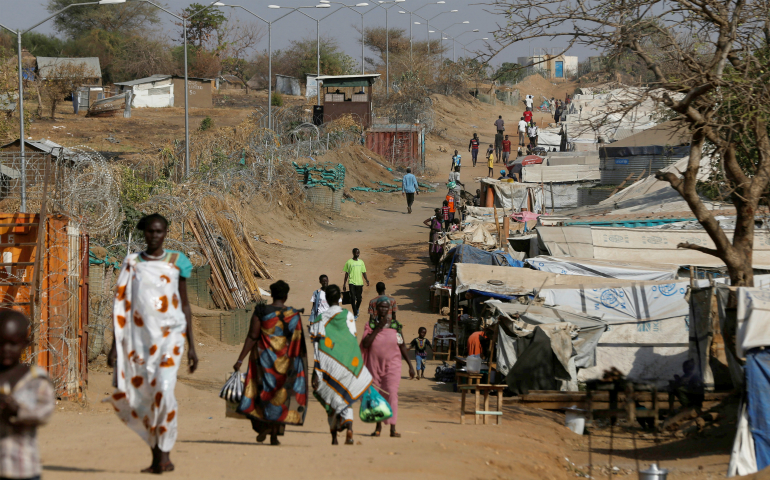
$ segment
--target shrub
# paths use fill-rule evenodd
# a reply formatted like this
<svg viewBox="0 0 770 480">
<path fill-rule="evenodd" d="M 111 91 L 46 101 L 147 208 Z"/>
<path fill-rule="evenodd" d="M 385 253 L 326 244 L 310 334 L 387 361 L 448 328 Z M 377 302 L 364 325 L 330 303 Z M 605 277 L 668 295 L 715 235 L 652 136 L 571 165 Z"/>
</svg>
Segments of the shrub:
<svg viewBox="0 0 770 480">
<path fill-rule="evenodd" d="M 214 121 L 208 116 L 201 121 L 201 123 L 199 129 L 199 131 L 205 131 L 214 127 Z"/>
<path fill-rule="evenodd" d="M 272 106 L 277 106 L 279 107 L 283 105 L 283 99 L 280 93 L 278 92 L 274 92 L 272 93 L 271 102 Z"/>
</svg>

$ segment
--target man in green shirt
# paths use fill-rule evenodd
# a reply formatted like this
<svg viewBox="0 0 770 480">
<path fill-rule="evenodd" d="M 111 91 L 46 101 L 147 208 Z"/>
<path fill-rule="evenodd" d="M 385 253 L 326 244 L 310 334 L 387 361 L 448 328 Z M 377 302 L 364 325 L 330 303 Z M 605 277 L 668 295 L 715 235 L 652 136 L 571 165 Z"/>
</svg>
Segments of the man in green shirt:
<svg viewBox="0 0 770 480">
<path fill-rule="evenodd" d="M 364 262 L 359 259 L 360 251 L 357 247 L 352 250 L 353 258 L 348 260 L 344 267 L 345 276 L 343 283 L 343 292 L 347 290 L 347 286 L 349 283 L 351 296 L 351 306 L 355 317 L 358 318 L 360 305 L 362 302 L 363 284 L 365 280 L 368 287 L 369 281 L 366 274 L 366 270 Z"/>
</svg>

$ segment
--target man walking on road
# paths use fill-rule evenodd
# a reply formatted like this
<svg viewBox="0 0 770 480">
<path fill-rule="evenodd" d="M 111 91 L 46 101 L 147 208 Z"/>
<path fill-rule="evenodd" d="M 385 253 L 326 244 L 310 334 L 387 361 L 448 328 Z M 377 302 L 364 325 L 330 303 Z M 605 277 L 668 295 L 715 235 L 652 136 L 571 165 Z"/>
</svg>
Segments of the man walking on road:
<svg viewBox="0 0 770 480">
<path fill-rule="evenodd" d="M 495 136 L 495 155 L 496 163 L 501 161 L 502 157 L 503 143 L 504 137 L 502 133 L 497 133 Z"/>
<path fill-rule="evenodd" d="M 536 124 L 537 123 L 533 121 L 530 125 L 528 129 L 528 135 L 530 143 L 533 147 L 537 146 L 538 136 L 538 128 Z"/>
<path fill-rule="evenodd" d="M 519 140 L 519 145 L 521 146 L 525 146 L 526 144 L 527 126 L 527 122 L 525 121 L 525 117 L 522 116 L 521 119 L 518 124 Z"/>
<path fill-rule="evenodd" d="M 409 214 L 413 213 L 412 212 L 412 205 L 414 200 L 415 194 L 419 194 L 417 178 L 411 173 L 411 168 L 407 168 L 407 172 L 404 176 L 402 180 L 402 195 L 406 196 L 407 205 Z"/>
<path fill-rule="evenodd" d="M 505 129 L 504 125 L 504 121 L 500 115 L 497 120 L 494 123 L 495 126 L 498 134 L 502 134 L 503 133 Z"/>
<path fill-rule="evenodd" d="M 506 166 L 509 160 L 511 149 L 511 143 L 509 139 L 508 140 L 508 135 L 505 135 L 505 139 L 502 142 L 502 161 Z"/>
<path fill-rule="evenodd" d="M 474 168 L 476 165 L 480 143 L 476 133 L 474 133 L 472 138 L 469 143 L 469 150 L 472 154 L 472 161 Z"/>
<path fill-rule="evenodd" d="M 345 274 L 343 284 L 343 292 L 347 290 L 348 283 L 350 287 L 351 305 L 354 316 L 357 318 L 359 314 L 359 308 L 362 302 L 363 284 L 365 280 L 368 287 L 369 281 L 366 274 L 366 270 L 364 262 L 359 259 L 360 251 L 357 247 L 352 250 L 353 258 L 348 260 L 344 267 Z"/>
</svg>

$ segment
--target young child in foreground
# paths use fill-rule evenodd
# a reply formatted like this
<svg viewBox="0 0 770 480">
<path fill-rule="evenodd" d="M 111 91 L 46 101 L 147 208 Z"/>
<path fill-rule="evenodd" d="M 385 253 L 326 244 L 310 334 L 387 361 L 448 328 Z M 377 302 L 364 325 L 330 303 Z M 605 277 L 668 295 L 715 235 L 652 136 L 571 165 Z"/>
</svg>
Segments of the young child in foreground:
<svg viewBox="0 0 770 480">
<path fill-rule="evenodd" d="M 29 343 L 29 322 L 22 313 L 7 309 L 0 309 L 0 479 L 39 479 L 41 474 L 40 456 L 36 435 L 38 426 L 44 424 L 52 414 L 55 406 L 54 389 L 46 373 L 37 367 L 31 367 L 20 362 L 22 353 Z"/>
<path fill-rule="evenodd" d="M 417 379 L 424 378 L 424 372 L 426 367 L 425 362 L 427 356 L 426 347 L 432 347 L 429 341 L 425 337 L 427 333 L 427 329 L 424 327 L 420 327 L 418 331 L 418 337 L 412 340 L 409 349 L 415 349 L 416 368 L 418 374 Z"/>
</svg>

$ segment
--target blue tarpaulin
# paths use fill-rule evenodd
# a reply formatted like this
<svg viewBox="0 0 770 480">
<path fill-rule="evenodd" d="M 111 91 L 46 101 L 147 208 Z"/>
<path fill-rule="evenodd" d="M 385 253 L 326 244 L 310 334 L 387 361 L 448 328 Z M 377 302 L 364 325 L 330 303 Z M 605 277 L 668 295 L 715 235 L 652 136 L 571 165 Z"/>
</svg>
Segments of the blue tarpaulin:
<svg viewBox="0 0 770 480">
<path fill-rule="evenodd" d="M 770 350 L 757 348 L 747 352 L 745 369 L 748 400 L 748 412 L 750 429 L 754 440 L 757 466 L 758 472 L 770 465 L 770 411 L 767 407 L 767 402 L 770 397 Z"/>
<path fill-rule="evenodd" d="M 524 263 L 514 259 L 507 253 L 501 250 L 491 252 L 485 251 L 469 245 L 463 244 L 451 249 L 444 262 L 445 263 L 465 263 L 495 266 L 501 266 L 524 267 Z"/>
</svg>

